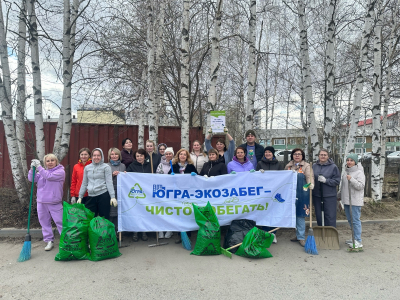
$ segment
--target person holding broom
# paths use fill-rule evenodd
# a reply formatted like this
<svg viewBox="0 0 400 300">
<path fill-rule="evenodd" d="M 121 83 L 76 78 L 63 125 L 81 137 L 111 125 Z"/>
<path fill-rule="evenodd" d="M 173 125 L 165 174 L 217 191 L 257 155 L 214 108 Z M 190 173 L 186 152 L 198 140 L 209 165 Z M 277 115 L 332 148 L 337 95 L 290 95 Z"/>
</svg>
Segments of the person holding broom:
<svg viewBox="0 0 400 300">
<path fill-rule="evenodd" d="M 345 213 L 350 226 L 354 230 L 355 248 L 363 248 L 361 236 L 362 229 L 360 217 L 361 215 L 361 208 L 364 204 L 364 198 L 365 176 L 363 168 L 361 164 L 358 164 L 358 155 L 353 153 L 347 155 L 345 172 L 342 175 L 342 184 L 337 196 L 339 201 L 340 199 L 344 205 Z M 352 221 L 350 216 L 349 185 L 350 187 L 351 204 L 352 214 Z M 345 241 L 345 243 L 352 247 L 353 243 L 351 239 Z"/>
<path fill-rule="evenodd" d="M 43 239 L 47 244 L 45 248 L 46 251 L 50 251 L 54 246 L 54 236 L 51 222 L 52 218 L 56 225 L 60 236 L 62 231 L 63 207 L 62 203 L 63 193 L 63 186 L 65 179 L 65 174 L 64 167 L 59 163 L 58 159 L 54 154 L 50 153 L 50 154 L 45 155 L 43 160 L 46 168 L 41 167 L 39 160 L 33 159 L 31 163 L 31 168 L 28 174 L 28 180 L 32 182 L 33 178 L 33 167 L 35 167 L 37 171 L 34 180 L 37 184 L 37 210 L 39 222 L 42 227 Z"/>
<path fill-rule="evenodd" d="M 299 242 L 302 247 L 306 246 L 305 245 L 305 232 L 306 226 L 305 221 L 305 217 L 309 215 L 310 211 L 309 202 L 310 197 L 309 193 L 314 187 L 314 178 L 311 176 L 312 172 L 310 164 L 305 161 L 305 154 L 303 150 L 297 148 L 292 150 L 291 157 L 291 161 L 286 165 L 285 170 L 291 170 L 297 172 L 296 204 L 296 236 L 291 239 L 292 242 Z M 303 186 L 310 183 L 308 189 L 304 190 Z"/>
<path fill-rule="evenodd" d="M 325 149 L 321 148 L 319 152 L 317 162 L 313 165 L 314 181 L 317 182 L 312 192 L 313 202 L 318 226 L 322 226 L 322 217 L 321 202 L 322 196 L 324 203 L 324 214 L 325 226 L 331 226 L 336 227 L 337 192 L 336 188 L 340 182 L 340 171 L 331 158 L 329 158 L 329 152 Z"/>
</svg>

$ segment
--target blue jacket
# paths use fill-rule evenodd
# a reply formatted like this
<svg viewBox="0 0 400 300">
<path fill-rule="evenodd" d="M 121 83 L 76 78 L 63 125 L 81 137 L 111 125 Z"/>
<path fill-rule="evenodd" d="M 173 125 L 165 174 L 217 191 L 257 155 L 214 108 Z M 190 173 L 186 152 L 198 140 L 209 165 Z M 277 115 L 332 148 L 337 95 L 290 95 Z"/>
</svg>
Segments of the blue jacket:
<svg viewBox="0 0 400 300">
<path fill-rule="evenodd" d="M 225 164 L 228 165 L 228 163 L 232 160 L 234 153 L 235 147 L 235 143 L 233 139 L 232 141 L 230 141 L 227 149 L 224 153 Z M 205 139 L 205 145 L 207 152 L 213 148 L 211 145 L 211 140 L 207 139 Z"/>
<path fill-rule="evenodd" d="M 321 192 L 320 187 L 322 184 L 323 197 L 328 197 L 337 196 L 337 191 L 336 187 L 340 184 L 341 177 L 340 172 L 337 166 L 336 166 L 331 158 L 324 164 L 320 164 L 319 160 L 313 165 L 313 169 L 315 186 L 312 194 L 317 197 L 321 197 Z M 326 182 L 322 183 L 318 181 L 318 176 L 321 175 L 326 178 Z"/>
<path fill-rule="evenodd" d="M 264 155 L 264 147 L 257 143 L 255 143 L 255 155 L 258 163 L 263 157 Z M 245 144 L 242 144 L 238 147 L 244 147 L 242 148 L 247 149 L 247 143 L 243 143 Z"/>
</svg>

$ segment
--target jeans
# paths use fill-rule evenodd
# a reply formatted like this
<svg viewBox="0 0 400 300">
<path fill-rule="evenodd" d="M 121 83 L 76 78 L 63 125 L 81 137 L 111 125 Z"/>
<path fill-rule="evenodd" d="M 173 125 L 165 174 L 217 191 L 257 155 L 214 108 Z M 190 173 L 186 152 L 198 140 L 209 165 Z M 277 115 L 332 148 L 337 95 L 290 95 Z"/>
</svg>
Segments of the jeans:
<svg viewBox="0 0 400 300">
<path fill-rule="evenodd" d="M 296 217 L 296 236 L 298 240 L 305 240 L 305 231 L 306 227 L 305 218 L 301 217 Z"/>
<path fill-rule="evenodd" d="M 361 213 L 361 206 L 352 206 L 352 214 L 353 218 L 352 222 L 354 227 L 354 239 L 359 242 L 361 243 L 362 241 L 361 237 L 362 227 L 360 219 Z M 345 213 L 348 221 L 350 225 L 351 228 L 352 226 L 350 219 L 350 206 L 348 205 L 344 205 Z"/>
</svg>

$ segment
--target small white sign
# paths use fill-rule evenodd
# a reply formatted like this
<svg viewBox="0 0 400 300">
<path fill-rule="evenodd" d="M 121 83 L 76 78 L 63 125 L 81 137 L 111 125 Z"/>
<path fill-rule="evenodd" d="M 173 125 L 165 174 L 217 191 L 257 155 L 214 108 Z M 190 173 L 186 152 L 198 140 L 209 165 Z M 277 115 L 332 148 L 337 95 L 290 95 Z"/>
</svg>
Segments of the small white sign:
<svg viewBox="0 0 400 300">
<path fill-rule="evenodd" d="M 225 111 L 211 111 L 210 114 L 211 127 L 213 132 L 224 132 L 224 127 L 226 126 L 225 119 Z"/>
</svg>

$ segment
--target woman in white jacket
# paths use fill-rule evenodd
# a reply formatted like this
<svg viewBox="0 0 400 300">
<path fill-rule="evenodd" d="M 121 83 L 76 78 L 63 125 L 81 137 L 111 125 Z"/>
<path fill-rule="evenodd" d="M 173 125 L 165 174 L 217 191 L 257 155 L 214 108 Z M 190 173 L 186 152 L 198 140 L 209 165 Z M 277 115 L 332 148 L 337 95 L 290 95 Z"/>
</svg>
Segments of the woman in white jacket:
<svg viewBox="0 0 400 300">
<path fill-rule="evenodd" d="M 361 208 L 364 204 L 364 196 L 365 178 L 364 171 L 362 166 L 358 164 L 358 155 L 353 153 L 348 155 L 346 159 L 346 163 L 345 172 L 342 172 L 342 180 L 341 189 L 338 194 L 338 199 L 341 200 L 344 205 L 346 216 L 351 228 L 352 224 L 354 229 L 355 247 L 358 248 L 362 248 L 362 243 L 361 234 L 362 230 L 360 217 L 361 215 Z M 352 210 L 353 220 L 351 221 L 350 213 L 349 190 L 349 183 L 350 185 Z M 353 246 L 352 240 L 346 240 L 346 244 L 347 244 L 351 247 Z"/>
<path fill-rule="evenodd" d="M 193 163 L 196 168 L 199 175 L 205 163 L 209 161 L 207 154 L 204 152 L 200 143 L 197 139 L 193 143 L 193 149 L 191 153 L 190 154 L 191 160 L 192 158 Z"/>
</svg>

